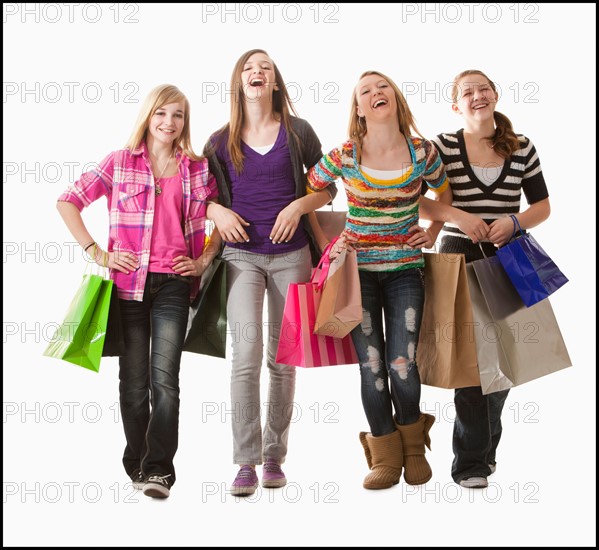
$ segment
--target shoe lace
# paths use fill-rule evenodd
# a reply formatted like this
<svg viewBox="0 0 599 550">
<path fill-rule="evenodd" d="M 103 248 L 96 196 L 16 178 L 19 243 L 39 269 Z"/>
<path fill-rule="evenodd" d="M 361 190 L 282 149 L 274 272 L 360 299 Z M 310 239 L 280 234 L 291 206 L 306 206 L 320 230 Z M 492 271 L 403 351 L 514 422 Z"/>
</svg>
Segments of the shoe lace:
<svg viewBox="0 0 599 550">
<path fill-rule="evenodd" d="M 264 471 L 270 473 L 282 473 L 282 471 L 280 465 L 275 462 L 268 461 L 264 464 L 263 469 Z"/>
<path fill-rule="evenodd" d="M 243 466 L 239 471 L 236 477 L 236 479 L 249 479 L 255 476 L 255 472 L 252 468 L 248 466 Z"/>
<path fill-rule="evenodd" d="M 148 482 L 153 482 L 158 483 L 164 486 L 168 487 L 168 484 L 167 479 L 172 475 L 170 474 L 166 475 L 152 475 L 148 478 Z"/>
</svg>

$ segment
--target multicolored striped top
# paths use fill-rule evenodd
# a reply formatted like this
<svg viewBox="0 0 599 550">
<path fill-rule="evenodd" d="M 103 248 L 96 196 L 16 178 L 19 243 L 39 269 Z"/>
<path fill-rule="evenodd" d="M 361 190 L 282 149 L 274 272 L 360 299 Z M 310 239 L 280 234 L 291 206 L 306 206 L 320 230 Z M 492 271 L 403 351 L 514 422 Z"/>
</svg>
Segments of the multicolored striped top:
<svg viewBox="0 0 599 550">
<path fill-rule="evenodd" d="M 410 237 L 409 228 L 419 223 L 419 202 L 423 179 L 430 189 L 439 194 L 447 188 L 448 183 L 444 167 L 437 150 L 430 141 L 415 137 L 407 138 L 412 162 L 411 166 L 397 179 L 381 180 L 370 177 L 361 170 L 356 155 L 356 147 L 353 141 L 349 140 L 323 157 L 308 173 L 308 191 L 321 190 L 332 184 L 339 178 L 343 180 L 349 207 L 345 230 L 346 234 L 358 240 L 351 245 L 356 249 L 359 269 L 366 271 L 394 271 L 424 266 L 421 249 L 409 246 L 406 242 Z"/>
</svg>

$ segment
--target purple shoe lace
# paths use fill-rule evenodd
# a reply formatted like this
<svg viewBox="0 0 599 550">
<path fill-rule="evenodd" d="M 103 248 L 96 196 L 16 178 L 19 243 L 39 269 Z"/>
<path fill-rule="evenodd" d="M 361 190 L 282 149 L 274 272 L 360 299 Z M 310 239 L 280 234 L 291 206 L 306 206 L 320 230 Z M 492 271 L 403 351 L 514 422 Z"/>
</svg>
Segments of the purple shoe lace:
<svg viewBox="0 0 599 550">
<path fill-rule="evenodd" d="M 263 469 L 263 486 L 276 488 L 277 487 L 281 487 L 286 484 L 286 480 L 285 475 L 277 461 L 271 458 L 267 458 L 264 464 Z"/>
<path fill-rule="evenodd" d="M 245 464 L 240 469 L 231 487 L 231 494 L 236 495 L 252 494 L 258 486 L 258 478 L 254 468 Z"/>
</svg>

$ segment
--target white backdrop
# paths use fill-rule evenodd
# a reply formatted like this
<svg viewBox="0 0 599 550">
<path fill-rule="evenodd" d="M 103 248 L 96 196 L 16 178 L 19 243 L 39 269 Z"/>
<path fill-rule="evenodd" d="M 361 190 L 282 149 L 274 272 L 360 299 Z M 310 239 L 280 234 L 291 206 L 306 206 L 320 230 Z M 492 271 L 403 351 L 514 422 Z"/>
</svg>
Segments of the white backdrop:
<svg viewBox="0 0 599 550">
<path fill-rule="evenodd" d="M 595 4 L 454 4 L 352 5 L 330 4 L 4 4 L 4 387 L 4 545 L 317 545 L 594 545 L 595 463 L 595 156 Z M 486 491 L 468 491 L 450 480 L 453 392 L 422 386 L 422 409 L 438 417 L 431 433 L 433 479 L 419 489 L 402 483 L 388 491 L 366 491 L 360 486 L 367 469 L 357 435 L 368 427 L 361 407 L 357 367 L 332 367 L 298 372 L 296 404 L 285 471 L 290 482 L 285 489 L 261 491 L 246 501 L 229 496 L 225 489 L 234 477 L 229 408 L 230 362 L 185 353 L 182 361 L 180 443 L 176 458 L 177 480 L 170 499 L 159 502 L 132 491 L 120 462 L 125 441 L 118 413 L 118 359 L 105 358 L 99 374 L 42 355 L 81 278 L 85 261 L 54 207 L 57 196 L 88 166 L 126 142 L 146 92 L 159 83 L 176 83 L 191 99 L 193 145 L 200 152 L 208 135 L 227 121 L 229 109 L 227 89 L 233 65 L 245 50 L 264 47 L 280 67 L 301 116 L 312 124 L 327 151 L 345 139 L 351 91 L 361 71 L 374 68 L 388 74 L 402 87 L 422 133 L 428 137 L 463 126 L 447 100 L 452 77 L 465 68 L 483 69 L 503 91 L 498 108 L 537 146 L 550 194 L 551 219 L 532 232 L 571 280 L 551 300 L 575 366 L 512 390 L 505 407 L 503 438 L 498 451 L 498 469 Z M 83 214 L 94 238 L 107 243 L 106 206 L 101 200 Z M 345 207 L 341 192 L 335 205 Z"/>
</svg>

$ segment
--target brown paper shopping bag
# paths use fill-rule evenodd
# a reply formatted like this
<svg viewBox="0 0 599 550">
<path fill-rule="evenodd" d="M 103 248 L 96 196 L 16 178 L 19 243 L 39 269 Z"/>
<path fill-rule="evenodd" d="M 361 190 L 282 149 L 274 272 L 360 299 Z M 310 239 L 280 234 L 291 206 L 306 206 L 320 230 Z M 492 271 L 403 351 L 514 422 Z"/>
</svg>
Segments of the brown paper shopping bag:
<svg viewBox="0 0 599 550">
<path fill-rule="evenodd" d="M 472 309 L 467 280 L 464 254 L 434 253 L 425 253 L 425 299 L 416 357 L 421 382 L 427 385 L 449 389 L 481 385 L 480 381 L 473 329 Z"/>
<path fill-rule="evenodd" d="M 351 248 L 345 248 L 335 259 L 331 260 L 329 270 L 324 285 L 314 327 L 314 334 L 339 338 L 343 338 L 362 322 L 363 316 L 362 309 L 361 292 L 356 251 Z"/>
<path fill-rule="evenodd" d="M 345 227 L 347 215 L 347 211 L 319 210 L 314 212 L 323 232 L 328 240 L 331 241 L 339 236 L 343 231 Z"/>
</svg>

